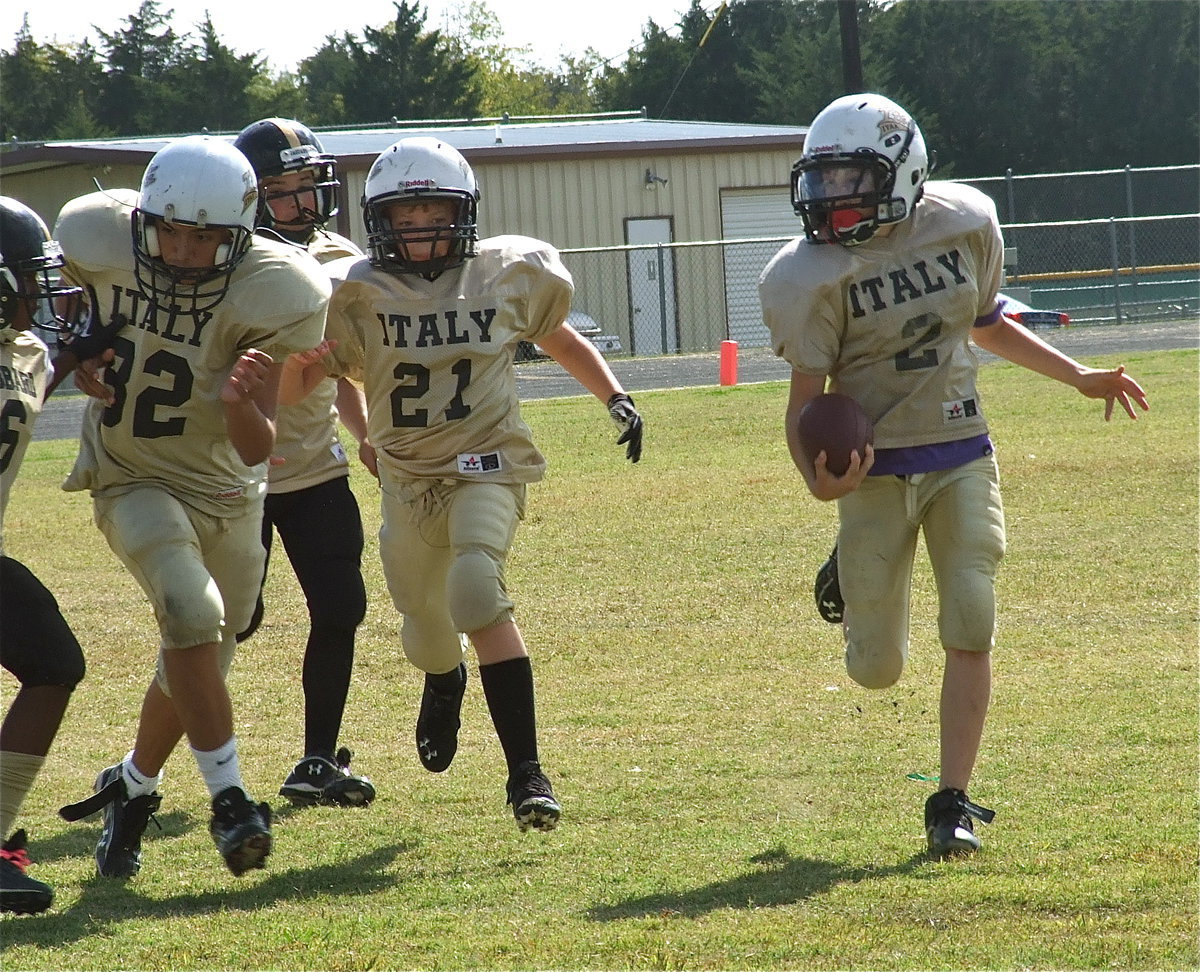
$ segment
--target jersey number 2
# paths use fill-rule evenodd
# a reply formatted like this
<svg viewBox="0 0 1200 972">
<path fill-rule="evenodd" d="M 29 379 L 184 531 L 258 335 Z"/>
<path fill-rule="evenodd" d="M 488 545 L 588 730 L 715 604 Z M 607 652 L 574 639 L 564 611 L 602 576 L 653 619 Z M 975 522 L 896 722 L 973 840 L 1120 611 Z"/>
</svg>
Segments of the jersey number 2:
<svg viewBox="0 0 1200 972">
<path fill-rule="evenodd" d="M 144 389 L 134 401 L 132 435 L 138 438 L 156 438 L 182 435 L 186 421 L 184 415 L 158 419 L 156 409 L 182 406 L 190 399 L 193 389 L 194 377 L 187 360 L 166 350 L 158 350 L 147 358 L 142 369 L 143 373 L 159 377 L 169 375 L 173 380 L 170 387 L 151 386 Z M 132 342 L 125 338 L 117 337 L 113 346 L 120 363 L 119 367 L 109 369 L 107 379 L 114 392 L 114 404 L 105 408 L 102 423 L 111 428 L 121 421 L 127 401 L 127 384 L 132 375 L 136 350 Z"/>
<path fill-rule="evenodd" d="M 942 320 L 933 314 L 922 314 L 906 322 L 902 331 L 903 338 L 917 338 L 908 347 L 894 356 L 896 370 L 901 372 L 927 369 L 936 367 L 939 362 L 937 348 L 925 346 L 936 341 L 940 336 L 942 328 Z"/>
</svg>

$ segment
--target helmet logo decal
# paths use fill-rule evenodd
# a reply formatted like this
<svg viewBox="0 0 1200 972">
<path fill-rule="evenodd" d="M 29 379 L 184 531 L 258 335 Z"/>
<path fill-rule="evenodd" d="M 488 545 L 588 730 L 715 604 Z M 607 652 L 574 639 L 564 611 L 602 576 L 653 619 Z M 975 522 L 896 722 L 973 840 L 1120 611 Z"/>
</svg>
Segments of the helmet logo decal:
<svg viewBox="0 0 1200 972">
<path fill-rule="evenodd" d="M 905 132 L 909 124 L 909 118 L 901 112 L 885 108 L 882 113 L 882 117 L 877 124 L 882 141 L 892 134 Z"/>
<path fill-rule="evenodd" d="M 293 163 L 309 159 L 314 158 L 320 154 L 314 146 L 308 145 L 301 145 L 282 149 L 279 153 L 280 161 L 284 164 Z"/>
</svg>

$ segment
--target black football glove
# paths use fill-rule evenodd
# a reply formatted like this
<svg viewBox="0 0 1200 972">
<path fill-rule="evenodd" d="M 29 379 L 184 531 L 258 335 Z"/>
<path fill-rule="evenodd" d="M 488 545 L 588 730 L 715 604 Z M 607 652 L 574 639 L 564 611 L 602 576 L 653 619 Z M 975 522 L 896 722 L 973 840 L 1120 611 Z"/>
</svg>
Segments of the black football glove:
<svg viewBox="0 0 1200 972">
<path fill-rule="evenodd" d="M 622 392 L 613 395 L 607 402 L 608 412 L 621 433 L 617 441 L 618 445 L 627 444 L 626 457 L 635 463 L 641 458 L 642 447 L 643 421 L 634 404 L 632 397 Z"/>
<path fill-rule="evenodd" d="M 69 341 L 59 340 L 59 353 L 69 353 L 77 364 L 89 359 L 99 356 L 113 345 L 117 334 L 128 322 L 128 318 L 120 314 L 114 314 L 112 319 L 107 323 L 102 322 L 96 291 L 89 284 L 87 288 L 89 304 L 88 319 L 82 329 Z"/>
</svg>

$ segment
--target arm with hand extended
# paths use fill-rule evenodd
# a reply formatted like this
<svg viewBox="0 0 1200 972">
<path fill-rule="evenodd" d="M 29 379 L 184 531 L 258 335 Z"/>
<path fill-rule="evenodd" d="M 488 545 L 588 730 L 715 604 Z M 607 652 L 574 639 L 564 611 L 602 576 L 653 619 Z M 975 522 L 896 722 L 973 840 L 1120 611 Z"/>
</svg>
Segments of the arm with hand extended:
<svg viewBox="0 0 1200 972">
<path fill-rule="evenodd" d="M 626 455 L 634 464 L 641 458 L 644 423 L 631 398 L 624 390 L 597 349 L 573 328 L 564 323 L 556 330 L 538 341 L 539 345 L 590 392 L 606 405 L 610 416 L 620 431 L 617 444 L 626 446 Z"/>
</svg>

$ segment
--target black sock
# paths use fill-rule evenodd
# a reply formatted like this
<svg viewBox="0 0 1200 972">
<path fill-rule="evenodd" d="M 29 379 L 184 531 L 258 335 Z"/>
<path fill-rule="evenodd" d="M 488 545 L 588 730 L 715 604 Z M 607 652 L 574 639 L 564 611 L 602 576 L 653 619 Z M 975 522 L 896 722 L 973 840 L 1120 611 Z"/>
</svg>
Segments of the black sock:
<svg viewBox="0 0 1200 972">
<path fill-rule="evenodd" d="M 438 674 L 426 673 L 426 681 L 436 693 L 446 695 L 451 695 L 459 691 L 463 686 L 466 679 L 465 663 L 460 663 L 457 667 L 445 673 Z"/>
<path fill-rule="evenodd" d="M 310 632 L 302 672 L 302 683 L 305 700 L 305 756 L 322 756 L 333 761 L 342 722 L 352 674 L 356 631 L 354 627 L 340 628 L 313 626 Z"/>
<path fill-rule="evenodd" d="M 533 678 L 530 659 L 526 656 L 488 665 L 481 665 L 479 669 L 481 683 L 490 714 L 506 759 L 510 776 L 521 762 L 538 760 Z"/>
</svg>

